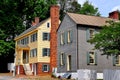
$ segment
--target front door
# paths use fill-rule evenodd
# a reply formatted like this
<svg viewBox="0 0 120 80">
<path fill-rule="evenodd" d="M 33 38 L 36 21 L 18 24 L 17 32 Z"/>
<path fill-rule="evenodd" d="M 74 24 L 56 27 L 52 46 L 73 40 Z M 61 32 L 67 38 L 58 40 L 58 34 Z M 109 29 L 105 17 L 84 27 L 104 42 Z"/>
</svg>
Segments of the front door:
<svg viewBox="0 0 120 80">
<path fill-rule="evenodd" d="M 23 64 L 25 64 L 29 62 L 29 54 L 28 50 L 23 50 Z"/>
<path fill-rule="evenodd" d="M 71 55 L 68 55 L 67 58 L 67 71 L 70 71 L 71 69 Z"/>
</svg>

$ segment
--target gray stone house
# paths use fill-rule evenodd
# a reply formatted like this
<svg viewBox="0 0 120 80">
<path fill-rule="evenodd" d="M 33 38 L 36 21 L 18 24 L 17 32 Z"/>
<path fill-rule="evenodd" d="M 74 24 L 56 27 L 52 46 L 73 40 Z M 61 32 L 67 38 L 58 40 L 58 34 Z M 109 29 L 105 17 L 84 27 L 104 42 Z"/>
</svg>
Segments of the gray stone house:
<svg viewBox="0 0 120 80">
<path fill-rule="evenodd" d="M 98 74 L 99 73 L 102 73 L 104 69 L 120 69 L 120 57 L 116 59 L 112 56 L 108 58 L 107 57 L 106 55 L 100 55 L 103 53 L 98 50 L 95 50 L 93 45 L 89 43 L 88 42 L 89 39 L 93 37 L 95 33 L 99 32 L 99 31 L 101 28 L 101 26 L 106 25 L 106 21 L 110 20 L 114 20 L 118 19 L 118 14 L 117 16 L 116 12 L 113 12 L 108 15 L 110 15 L 109 17 L 111 18 L 103 17 L 91 16 L 79 14 L 70 13 L 66 13 L 66 14 L 62 22 L 61 23 L 57 32 L 58 39 L 57 52 L 58 56 L 57 54 L 58 61 L 57 59 L 57 71 L 61 73 L 68 72 L 75 72 L 79 69 L 85 69 L 96 70 Z M 115 19 L 112 19 L 113 18 Z"/>
</svg>

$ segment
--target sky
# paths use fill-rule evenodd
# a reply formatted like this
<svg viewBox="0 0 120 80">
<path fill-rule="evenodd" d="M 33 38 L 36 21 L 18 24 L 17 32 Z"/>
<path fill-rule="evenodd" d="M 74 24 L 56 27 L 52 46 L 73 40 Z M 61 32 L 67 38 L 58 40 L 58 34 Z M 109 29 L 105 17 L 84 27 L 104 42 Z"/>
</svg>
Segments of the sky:
<svg viewBox="0 0 120 80">
<path fill-rule="evenodd" d="M 97 7 L 101 15 L 101 16 L 106 17 L 108 17 L 109 13 L 116 10 L 120 10 L 120 0 L 89 0 L 90 3 L 96 7 Z M 82 4 L 87 0 L 78 0 L 78 3 Z"/>
</svg>

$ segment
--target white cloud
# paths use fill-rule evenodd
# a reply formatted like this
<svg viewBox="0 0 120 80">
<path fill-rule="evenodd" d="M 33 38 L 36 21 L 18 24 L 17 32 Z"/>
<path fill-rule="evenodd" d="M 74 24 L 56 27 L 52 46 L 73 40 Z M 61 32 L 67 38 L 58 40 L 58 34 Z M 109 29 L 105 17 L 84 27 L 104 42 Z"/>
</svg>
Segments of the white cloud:
<svg viewBox="0 0 120 80">
<path fill-rule="evenodd" d="M 120 4 L 119 6 L 115 6 L 112 10 L 113 11 L 120 10 Z"/>
</svg>

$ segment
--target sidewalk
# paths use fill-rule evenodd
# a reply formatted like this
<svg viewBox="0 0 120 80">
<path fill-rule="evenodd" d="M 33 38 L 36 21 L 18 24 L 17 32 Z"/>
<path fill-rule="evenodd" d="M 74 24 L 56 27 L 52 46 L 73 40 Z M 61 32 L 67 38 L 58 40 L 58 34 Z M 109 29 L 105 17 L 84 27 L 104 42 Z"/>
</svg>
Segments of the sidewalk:
<svg viewBox="0 0 120 80">
<path fill-rule="evenodd" d="M 50 78 L 52 77 L 48 75 L 46 76 L 33 76 L 19 75 L 13 76 L 13 74 L 11 73 L 0 73 L 0 80 L 57 80 L 59 79 Z"/>
<path fill-rule="evenodd" d="M 51 76 L 50 75 L 42 76 L 31 76 L 21 75 L 17 75 L 14 77 L 12 73 L 0 73 L 0 80 L 61 80 L 57 78 L 51 78 Z M 68 79 L 64 79 L 62 80 L 66 80 Z M 74 79 L 70 79 L 68 80 L 72 80 Z"/>
</svg>

